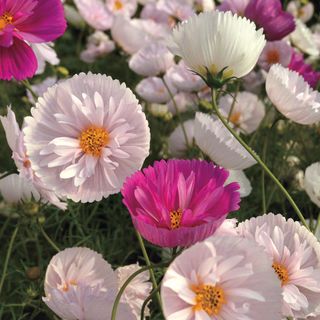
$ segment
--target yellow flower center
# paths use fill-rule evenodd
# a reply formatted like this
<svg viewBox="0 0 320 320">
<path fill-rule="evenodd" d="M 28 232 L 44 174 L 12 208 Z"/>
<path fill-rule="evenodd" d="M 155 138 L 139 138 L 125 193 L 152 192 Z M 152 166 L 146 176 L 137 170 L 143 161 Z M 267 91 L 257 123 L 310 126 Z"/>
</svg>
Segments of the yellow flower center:
<svg viewBox="0 0 320 320">
<path fill-rule="evenodd" d="M 91 155 L 95 157 L 100 157 L 103 149 L 108 143 L 109 141 L 109 134 L 104 128 L 92 126 L 81 132 L 79 139 L 80 143 L 80 146 L 83 152 L 89 155 Z"/>
<path fill-rule="evenodd" d="M 209 316 L 218 315 L 220 312 L 222 307 L 226 302 L 225 296 L 224 292 L 222 288 L 218 286 L 208 285 L 199 285 L 201 286 L 196 286 L 191 289 L 196 293 L 196 304 L 193 308 L 194 311 L 198 311 L 202 310 L 206 312 Z"/>
<path fill-rule="evenodd" d="M 0 31 L 4 29 L 8 24 L 12 24 L 13 20 L 13 16 L 9 13 L 5 12 L 0 18 Z"/>
<path fill-rule="evenodd" d="M 174 210 L 170 211 L 170 226 L 171 230 L 178 229 L 180 226 L 181 221 L 182 217 L 182 210 L 180 209 L 176 210 Z"/>
<path fill-rule="evenodd" d="M 69 285 L 76 286 L 77 286 L 77 282 L 74 280 L 70 280 L 70 281 L 65 283 L 62 288 L 63 291 L 65 292 L 69 291 Z"/>
<path fill-rule="evenodd" d="M 235 112 L 231 114 L 230 119 L 230 120 L 233 124 L 237 125 L 239 124 L 240 116 L 241 118 L 241 113 L 239 112 Z"/>
<path fill-rule="evenodd" d="M 117 11 L 122 9 L 123 8 L 123 4 L 122 1 L 118 0 L 116 0 L 114 4 L 114 9 L 117 10 Z"/>
<path fill-rule="evenodd" d="M 272 264 L 272 266 L 276 273 L 280 281 L 282 286 L 286 285 L 289 281 L 289 274 L 287 269 L 284 265 L 275 262 L 275 263 Z"/>
<path fill-rule="evenodd" d="M 267 56 L 266 59 L 269 65 L 270 64 L 275 64 L 279 62 L 280 60 L 280 55 L 278 50 L 271 50 L 267 52 Z"/>
</svg>

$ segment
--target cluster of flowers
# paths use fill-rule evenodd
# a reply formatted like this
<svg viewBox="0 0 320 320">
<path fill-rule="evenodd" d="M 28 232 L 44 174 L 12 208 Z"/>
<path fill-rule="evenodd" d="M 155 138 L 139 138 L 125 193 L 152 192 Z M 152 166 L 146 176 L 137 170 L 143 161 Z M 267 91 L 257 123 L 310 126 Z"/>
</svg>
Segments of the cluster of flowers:
<svg viewBox="0 0 320 320">
<path fill-rule="evenodd" d="M 300 319 L 320 316 L 320 245 L 312 234 L 298 223 L 273 214 L 251 219 L 236 226 L 232 221 L 225 220 L 228 214 L 239 209 L 240 198 L 248 195 L 251 190 L 250 183 L 242 171 L 257 163 L 257 157 L 238 140 L 237 132 L 246 135 L 257 130 L 265 116 L 265 107 L 256 94 L 264 81 L 268 98 L 286 118 L 303 125 L 311 125 L 320 122 L 320 94 L 316 89 L 320 76 L 304 59 L 302 52 L 310 56 L 310 62 L 319 55 L 319 29 L 312 33 L 304 24 L 312 15 L 312 5 L 300 8 L 292 1 L 288 7 L 291 13 L 283 11 L 280 0 L 225 0 L 216 9 L 213 1 L 190 1 L 170 0 L 148 1 L 141 7 L 140 18 L 134 17 L 139 6 L 135 0 L 112 0 L 104 2 L 97 0 L 75 0 L 75 4 L 84 20 L 96 30 L 88 39 L 88 48 L 80 55 L 87 63 L 115 49 L 116 44 L 129 56 L 129 67 L 143 78 L 134 90 L 146 102 L 142 107 L 131 90 L 116 80 L 101 74 L 83 73 L 55 84 L 51 81 L 33 90 L 41 95 L 20 129 L 10 106 L 7 115 L 0 117 L 19 174 L 10 175 L 0 180 L 0 190 L 5 200 L 13 202 L 33 198 L 66 209 L 66 199 L 82 203 L 98 201 L 121 191 L 124 203 L 130 213 L 135 228 L 148 241 L 161 247 L 186 248 L 169 267 L 160 286 L 165 319 L 198 319 L 280 319 L 285 316 Z M 47 270 L 44 302 L 57 314 L 65 320 L 110 319 L 113 303 L 122 284 L 140 266 L 131 266 L 116 271 L 98 254 L 86 248 L 71 248 L 58 253 L 51 261 Z M 0 2 L 0 78 L 22 80 L 35 74 L 38 66 L 33 43 L 45 45 L 60 36 L 66 27 L 61 0 L 8 0 Z M 188 149 L 196 146 L 215 163 L 199 160 L 161 160 L 140 171 L 150 149 L 150 129 L 144 110 L 168 120 L 190 110 L 195 118 L 180 123 L 169 138 L 169 149 L 172 156 L 183 157 Z M 118 319 L 139 319 L 143 302 L 150 294 L 151 284 L 146 281 L 148 277 L 144 272 L 126 291 L 119 305 Z M 320 163 L 315 163 L 305 170 L 305 189 L 313 202 L 320 206 Z M 221 93 L 234 78 L 242 78 L 246 91 L 236 92 L 236 98 L 227 95 L 220 96 L 215 114 L 196 112 L 199 105 L 216 107 L 216 88 Z M 113 42 L 104 31 L 110 29 Z M 47 53 L 56 60 L 51 48 Z M 177 64 L 174 55 L 182 58 Z"/>
</svg>

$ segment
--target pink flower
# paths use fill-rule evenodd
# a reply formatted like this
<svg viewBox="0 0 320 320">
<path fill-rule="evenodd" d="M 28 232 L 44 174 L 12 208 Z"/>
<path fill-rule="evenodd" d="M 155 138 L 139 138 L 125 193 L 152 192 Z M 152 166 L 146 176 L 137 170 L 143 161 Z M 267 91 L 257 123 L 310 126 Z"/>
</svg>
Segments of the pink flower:
<svg viewBox="0 0 320 320">
<path fill-rule="evenodd" d="M 294 17 L 290 13 L 283 11 L 282 6 L 280 0 L 251 0 L 245 10 L 245 17 L 255 22 L 257 26 L 262 27 L 264 31 L 267 40 L 270 41 L 280 40 L 293 31 L 294 31 L 295 27 Z"/>
<path fill-rule="evenodd" d="M 26 42 L 33 43 L 42 43 L 52 41 L 62 35 L 66 28 L 66 23 L 63 11 L 63 7 L 60 0 L 2 0 L 0 4 L 0 79 L 5 80 L 10 80 L 14 78 L 18 80 L 22 80 L 33 76 L 37 69 L 37 60 L 35 54 L 32 49 Z"/>
<path fill-rule="evenodd" d="M 223 11 L 231 11 L 231 12 L 240 16 L 244 16 L 244 13 L 247 6 L 250 0 L 225 0 L 218 6 L 218 10 Z"/>
<path fill-rule="evenodd" d="M 304 79 L 312 88 L 316 88 L 318 83 L 320 79 L 320 72 L 313 70 L 312 66 L 304 62 L 303 55 L 296 52 L 292 52 L 291 60 L 288 66 L 289 69 L 298 72 Z"/>
<path fill-rule="evenodd" d="M 152 243 L 164 247 L 189 246 L 212 235 L 221 224 L 229 212 L 238 210 L 240 198 L 237 191 L 240 187 L 236 182 L 225 186 L 224 185 L 229 173 L 224 169 L 206 161 L 190 160 L 162 160 L 128 178 L 121 191 L 124 198 L 123 202 L 127 207 L 131 215 L 133 223 L 142 236 Z"/>
</svg>

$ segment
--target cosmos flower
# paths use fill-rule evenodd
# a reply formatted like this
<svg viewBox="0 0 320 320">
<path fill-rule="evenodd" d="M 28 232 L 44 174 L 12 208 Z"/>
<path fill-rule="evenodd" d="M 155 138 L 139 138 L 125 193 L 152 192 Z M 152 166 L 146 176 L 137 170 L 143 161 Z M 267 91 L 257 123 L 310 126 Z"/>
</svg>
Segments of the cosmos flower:
<svg viewBox="0 0 320 320">
<path fill-rule="evenodd" d="M 112 308 L 118 289 L 117 278 L 109 263 L 103 259 L 101 255 L 87 248 L 75 247 L 63 250 L 54 256 L 51 260 L 47 268 L 44 287 L 45 291 L 45 296 L 43 300 L 49 308 L 59 316 L 65 320 L 110 320 Z M 127 304 L 120 303 L 117 315 L 117 320 L 136 320 Z"/>
<path fill-rule="evenodd" d="M 257 31 L 255 25 L 251 22 L 244 18 L 234 15 L 230 12 L 224 12 L 214 11 L 212 12 L 206 12 L 192 17 L 185 22 L 180 24 L 174 29 L 170 40 L 169 47 L 173 53 L 181 57 L 189 68 L 205 77 L 209 73 L 216 74 L 224 69 L 223 77 L 242 77 L 249 73 L 254 67 L 265 44 L 265 39 L 261 29 Z"/>
<path fill-rule="evenodd" d="M 304 180 L 304 188 L 309 197 L 313 203 L 315 203 L 319 208 L 320 206 L 320 162 L 316 162 L 307 167 L 305 171 Z"/>
<path fill-rule="evenodd" d="M 314 6 L 312 2 L 308 2 L 304 4 L 298 0 L 292 0 L 294 1 L 290 1 L 287 6 L 287 11 L 291 13 L 294 17 L 300 20 L 305 23 L 309 21 L 312 17 L 314 12 Z"/>
<path fill-rule="evenodd" d="M 313 124 L 320 121 L 320 93 L 312 89 L 302 76 L 295 72 L 276 64 L 271 67 L 266 80 L 266 90 L 269 98 L 276 107 L 283 115 L 291 120 L 300 124 L 307 125 Z"/>
<path fill-rule="evenodd" d="M 38 66 L 36 57 L 34 52 L 30 46 L 25 42 L 32 43 L 43 43 L 55 40 L 65 32 L 66 26 L 61 0 L 8 0 L 1 1 L 0 8 L 0 79 L 5 80 L 10 80 L 14 78 L 17 80 L 22 80 L 34 76 Z"/>
<path fill-rule="evenodd" d="M 238 15 L 239 16 L 244 16 L 245 10 L 250 0 L 225 0 L 221 2 L 217 9 L 221 11 L 230 11 L 233 13 Z"/>
<path fill-rule="evenodd" d="M 281 290 L 279 282 L 271 266 L 271 259 L 252 241 L 235 236 L 224 236 L 218 237 L 214 236 L 187 249 L 174 260 L 167 270 L 162 282 L 161 293 L 164 315 L 167 320 L 207 320 L 212 319 L 219 320 L 280 319 L 281 301 Z"/>
<path fill-rule="evenodd" d="M 135 0 L 105 0 L 106 5 L 107 9 L 115 15 L 121 14 L 119 15 L 125 15 L 130 17 L 134 15 L 137 9 L 137 1 Z"/>
<path fill-rule="evenodd" d="M 197 108 L 198 100 L 197 96 L 194 94 L 186 92 L 179 92 L 174 95 L 172 99 L 167 103 L 168 109 L 173 115 L 177 115 L 177 109 L 179 113 L 181 113 L 196 109 Z"/>
<path fill-rule="evenodd" d="M 241 170 L 248 168 L 256 163 L 254 159 L 224 126 L 220 120 L 215 120 L 207 114 L 197 112 L 195 120 L 195 139 L 196 143 L 203 152 L 210 157 L 210 159 L 219 165 L 228 169 Z"/>
<path fill-rule="evenodd" d="M 272 260 L 272 265 L 281 285 L 283 298 L 282 311 L 284 317 L 304 318 L 308 316 L 320 315 L 320 245 L 314 235 L 298 222 L 294 222 L 292 219 L 286 220 L 282 215 L 270 213 L 269 214 L 254 218 L 239 224 L 237 228 L 239 235 L 251 240 L 255 240 L 264 250 Z"/>
<path fill-rule="evenodd" d="M 32 44 L 31 47 L 33 50 L 36 56 L 38 64 L 38 69 L 37 67 L 36 75 L 41 74 L 45 71 L 46 63 L 47 62 L 52 65 L 58 65 L 60 62 L 59 57 L 58 59 L 57 54 L 53 47 L 53 43 L 40 43 L 38 44 Z"/>
<path fill-rule="evenodd" d="M 265 115 L 265 107 L 263 103 L 259 100 L 258 96 L 249 92 L 242 91 L 237 94 L 236 99 L 234 105 L 233 103 L 234 99 L 230 95 L 226 95 L 220 98 L 219 102 L 219 106 L 221 109 L 222 114 L 226 116 L 238 131 L 240 131 L 245 134 L 250 134 L 256 130 L 259 126 Z"/>
<path fill-rule="evenodd" d="M 133 93 L 123 84 L 106 76 L 82 73 L 50 88 L 38 101 L 35 108 L 31 109 L 32 117 L 26 117 L 26 125 L 24 129 L 26 147 L 33 169 L 45 185 L 62 195 L 76 201 L 86 202 L 99 201 L 103 198 L 118 192 L 126 178 L 141 167 L 149 152 L 150 136 L 149 127 L 142 109 Z"/>
<path fill-rule="evenodd" d="M 252 188 L 251 184 L 249 180 L 245 174 L 244 171 L 240 170 L 229 170 L 229 176 L 226 182 L 226 184 L 233 182 L 237 182 L 238 183 L 240 187 L 239 191 L 240 195 L 241 198 L 249 196 L 252 190 Z"/>
<path fill-rule="evenodd" d="M 123 202 L 129 210 L 134 225 L 144 238 L 154 244 L 165 247 L 188 246 L 213 234 L 224 220 L 229 212 L 237 210 L 239 201 L 238 184 L 233 183 L 223 186 L 228 176 L 227 171 L 208 162 L 195 160 L 163 160 L 159 162 L 155 161 L 154 165 L 136 173 L 127 179 L 121 192 L 124 198 Z"/>
<path fill-rule="evenodd" d="M 254 22 L 258 27 L 262 28 L 267 40 L 272 41 L 280 40 L 295 30 L 295 24 L 294 17 L 290 13 L 283 10 L 282 5 L 280 0 L 250 0 L 250 1 L 245 10 L 244 16 Z"/>
</svg>

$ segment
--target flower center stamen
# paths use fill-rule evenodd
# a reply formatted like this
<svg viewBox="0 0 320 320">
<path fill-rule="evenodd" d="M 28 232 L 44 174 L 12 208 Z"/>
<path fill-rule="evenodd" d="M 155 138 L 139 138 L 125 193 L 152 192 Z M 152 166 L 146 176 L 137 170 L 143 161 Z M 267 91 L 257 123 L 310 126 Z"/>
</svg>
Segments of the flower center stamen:
<svg viewBox="0 0 320 320">
<path fill-rule="evenodd" d="M 284 265 L 275 262 L 275 263 L 272 264 L 272 266 L 278 277 L 281 282 L 282 287 L 283 286 L 286 285 L 289 281 L 289 274 L 287 269 Z"/>
<path fill-rule="evenodd" d="M 206 312 L 209 316 L 218 315 L 220 312 L 222 307 L 226 302 L 225 296 L 224 292 L 222 288 L 218 286 L 208 285 L 200 285 L 191 289 L 196 293 L 196 305 L 193 307 L 194 311 L 198 311 L 202 310 Z"/>
<path fill-rule="evenodd" d="M 241 118 L 241 113 L 239 112 L 235 112 L 231 114 L 230 119 L 230 120 L 233 124 L 237 125 L 239 124 L 240 116 Z"/>
<path fill-rule="evenodd" d="M 77 286 L 77 282 L 74 280 L 70 280 L 70 281 L 65 283 L 62 288 L 62 291 L 66 292 L 69 291 L 69 285 L 76 286 Z"/>
<path fill-rule="evenodd" d="M 170 211 L 170 226 L 171 230 L 178 229 L 180 226 L 181 221 L 182 217 L 182 213 L 183 213 L 181 209 L 177 209 L 179 210 L 174 210 Z"/>
<path fill-rule="evenodd" d="M 109 141 L 109 134 L 104 128 L 92 126 L 87 129 L 81 132 L 79 139 L 80 143 L 80 146 L 83 152 L 89 155 L 91 155 L 95 157 L 100 157 L 103 149 L 108 143 Z"/>
<path fill-rule="evenodd" d="M 3 30 L 8 24 L 12 24 L 13 20 L 13 16 L 9 13 L 5 12 L 0 18 L 0 30 Z"/>
<path fill-rule="evenodd" d="M 278 51 L 276 50 L 271 50 L 267 52 L 267 58 L 266 56 L 267 60 L 268 64 L 275 64 L 279 62 L 280 60 L 280 55 Z"/>
<path fill-rule="evenodd" d="M 117 10 L 117 11 L 122 9 L 123 8 L 123 4 L 122 1 L 118 0 L 116 0 L 114 4 L 114 9 Z"/>
</svg>

